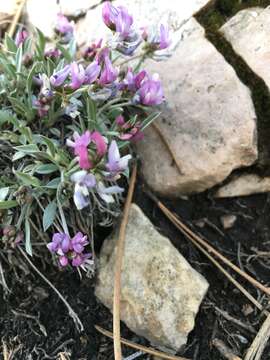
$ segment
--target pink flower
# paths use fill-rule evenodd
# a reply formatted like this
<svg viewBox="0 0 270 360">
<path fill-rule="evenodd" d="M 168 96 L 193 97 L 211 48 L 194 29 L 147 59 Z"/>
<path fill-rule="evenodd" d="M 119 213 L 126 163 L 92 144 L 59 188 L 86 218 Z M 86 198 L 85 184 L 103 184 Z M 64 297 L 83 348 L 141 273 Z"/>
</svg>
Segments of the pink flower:
<svg viewBox="0 0 270 360">
<path fill-rule="evenodd" d="M 105 141 L 103 136 L 97 131 L 94 131 L 91 135 L 91 140 L 95 143 L 97 151 L 98 156 L 102 157 L 103 156 L 104 156 L 107 151 L 107 145 Z"/>
<path fill-rule="evenodd" d="M 74 150 L 75 156 L 76 154 L 79 158 L 79 164 L 82 169 L 86 169 L 86 170 L 92 167 L 92 164 L 89 159 L 88 150 L 88 145 L 90 144 L 91 140 L 91 135 L 90 131 L 87 130 L 85 133 L 80 136 L 76 131 L 73 136 L 73 137 L 75 141 L 74 142 L 69 139 L 67 141 L 67 146 L 72 147 Z"/>
</svg>

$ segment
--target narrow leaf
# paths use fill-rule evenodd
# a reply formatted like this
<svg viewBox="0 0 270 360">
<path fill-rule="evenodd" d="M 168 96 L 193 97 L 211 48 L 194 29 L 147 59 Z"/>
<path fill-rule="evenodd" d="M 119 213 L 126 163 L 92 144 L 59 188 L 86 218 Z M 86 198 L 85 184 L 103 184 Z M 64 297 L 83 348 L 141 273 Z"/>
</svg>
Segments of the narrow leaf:
<svg viewBox="0 0 270 360">
<path fill-rule="evenodd" d="M 52 202 L 48 204 L 48 205 L 45 209 L 43 215 L 43 230 L 46 231 L 53 223 L 56 215 L 57 205 L 55 202 Z"/>
</svg>

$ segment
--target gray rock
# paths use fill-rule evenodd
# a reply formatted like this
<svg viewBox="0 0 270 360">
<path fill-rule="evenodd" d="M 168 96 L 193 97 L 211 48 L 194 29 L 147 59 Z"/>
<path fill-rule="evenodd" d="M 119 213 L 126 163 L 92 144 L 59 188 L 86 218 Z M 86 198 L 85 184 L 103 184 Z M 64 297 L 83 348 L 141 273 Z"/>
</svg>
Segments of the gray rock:
<svg viewBox="0 0 270 360">
<path fill-rule="evenodd" d="M 178 168 L 174 164 L 170 153 L 158 134 L 153 128 L 149 128 L 146 132 L 144 140 L 138 144 L 137 148 L 142 160 L 142 171 L 146 181 L 153 189 L 163 195 L 173 197 L 189 193 L 203 191 L 221 182 L 236 168 L 250 165 L 257 159 L 256 128 L 256 116 L 249 89 L 239 80 L 234 70 L 210 42 L 205 37 L 204 30 L 193 17 L 182 29 L 182 41 L 172 57 L 164 62 L 158 62 L 150 61 L 147 66 L 150 71 L 159 73 L 162 81 L 167 102 L 161 109 L 162 114 L 156 123 L 177 160 Z"/>
<path fill-rule="evenodd" d="M 186 343 L 188 333 L 194 328 L 194 320 L 201 302 L 208 288 L 208 283 L 200 274 L 196 272 L 176 249 L 167 238 L 159 234 L 149 220 L 143 213 L 139 207 L 133 204 L 131 208 L 126 233 L 121 282 L 121 300 L 120 304 L 121 318 L 131 330 L 149 340 L 154 346 L 174 352 Z M 106 307 L 112 310 L 113 302 L 113 279 L 116 251 L 115 245 L 119 234 L 115 234 L 105 241 L 101 251 L 97 285 L 95 291 L 96 295 Z"/>
<path fill-rule="evenodd" d="M 116 0 L 112 3 L 116 6 L 123 5 L 128 8 L 129 12 L 133 15 L 134 21 L 138 28 L 142 26 L 155 25 L 161 23 L 168 23 L 173 30 L 175 36 L 173 38 L 175 44 L 180 38 L 181 32 L 179 32 L 182 25 L 193 15 L 212 1 L 210 0 L 183 0 L 179 1 L 169 0 L 150 0 L 146 1 L 140 0 Z M 86 17 L 78 22 L 76 31 L 79 44 L 86 44 L 90 43 L 97 38 L 101 38 L 111 33 L 101 22 L 101 17 L 102 5 L 92 10 L 88 11 Z"/>
<path fill-rule="evenodd" d="M 88 10 L 97 5 L 102 1 L 100 0 L 59 0 L 59 5 L 61 12 L 67 16 L 71 16 L 76 17 L 86 13 Z"/>
<path fill-rule="evenodd" d="M 231 44 L 236 53 L 240 55 L 254 72 L 263 79 L 270 89 L 270 74 L 269 70 L 270 60 L 269 53 L 270 55 L 270 7 L 265 9 L 261 8 L 251 8 L 240 11 L 225 24 L 221 28 L 220 30 L 225 37 Z"/>
<path fill-rule="evenodd" d="M 218 189 L 216 193 L 215 192 L 215 197 L 220 198 L 233 197 L 242 196 L 246 196 L 258 193 L 264 193 L 270 191 L 270 177 L 261 177 L 255 174 L 246 174 L 234 178 L 227 184 Z"/>
</svg>

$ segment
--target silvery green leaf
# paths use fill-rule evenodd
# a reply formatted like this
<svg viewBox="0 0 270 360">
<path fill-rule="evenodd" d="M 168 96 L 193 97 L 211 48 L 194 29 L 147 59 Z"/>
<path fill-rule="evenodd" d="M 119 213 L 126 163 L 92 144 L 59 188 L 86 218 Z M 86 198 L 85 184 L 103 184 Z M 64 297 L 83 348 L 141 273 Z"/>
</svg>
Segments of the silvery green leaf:
<svg viewBox="0 0 270 360">
<path fill-rule="evenodd" d="M 22 62 L 22 57 L 23 53 L 22 49 L 22 45 L 18 47 L 16 54 L 15 61 L 17 73 L 21 72 Z"/>
<path fill-rule="evenodd" d="M 54 172 L 58 170 L 58 167 L 54 164 L 41 164 L 36 167 L 35 172 L 39 174 L 49 174 Z"/>
<path fill-rule="evenodd" d="M 25 221 L 25 248 L 27 253 L 31 256 L 32 256 L 32 252 L 31 235 L 31 231 L 30 224 L 28 218 L 26 218 Z"/>
<path fill-rule="evenodd" d="M 4 188 L 0 188 L 0 201 L 4 201 L 8 195 L 9 191 L 9 187 L 2 187 Z"/>
<path fill-rule="evenodd" d="M 53 224 L 56 214 L 57 206 L 56 202 L 52 201 L 54 202 L 49 203 L 45 209 L 43 213 L 43 230 L 45 231 Z"/>
<path fill-rule="evenodd" d="M 14 162 L 20 159 L 21 159 L 26 156 L 26 153 L 18 151 L 18 152 L 15 153 L 12 158 L 12 162 Z"/>
<path fill-rule="evenodd" d="M 8 200 L 10 201 L 0 201 L 0 209 L 9 209 L 17 206 L 18 205 L 17 201 L 13 200 Z"/>
<path fill-rule="evenodd" d="M 18 179 L 24 184 L 26 185 L 30 185 L 36 187 L 37 187 L 41 186 L 40 181 L 39 179 L 35 177 L 28 174 L 22 172 L 16 171 L 15 174 Z"/>
<path fill-rule="evenodd" d="M 61 181 L 61 178 L 59 177 L 56 178 L 47 183 L 44 187 L 47 188 L 53 189 L 57 189 Z"/>
<path fill-rule="evenodd" d="M 30 144 L 26 145 L 22 145 L 14 147 L 17 150 L 24 153 L 29 154 L 36 153 L 40 151 L 38 147 L 36 146 L 38 145 L 33 144 Z"/>
</svg>

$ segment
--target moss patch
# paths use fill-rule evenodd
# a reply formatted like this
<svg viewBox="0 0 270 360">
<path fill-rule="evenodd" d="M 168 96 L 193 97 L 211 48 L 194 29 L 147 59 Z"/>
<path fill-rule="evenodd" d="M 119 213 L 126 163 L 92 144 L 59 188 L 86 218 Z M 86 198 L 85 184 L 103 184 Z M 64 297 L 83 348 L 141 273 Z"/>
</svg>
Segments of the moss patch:
<svg viewBox="0 0 270 360">
<path fill-rule="evenodd" d="M 255 108 L 257 116 L 258 142 L 259 155 L 258 166 L 263 170 L 268 171 L 270 163 L 270 93 L 264 81 L 253 72 L 241 57 L 236 54 L 230 44 L 218 31 L 221 26 L 231 17 L 235 15 L 240 10 L 250 7 L 258 6 L 263 7 L 270 5 L 270 1 L 260 0 L 217 0 L 215 6 L 204 10 L 195 17 L 205 29 L 206 33 L 206 36 L 209 40 L 224 57 L 229 64 L 233 67 L 241 81 L 250 88 L 252 94 L 252 98 Z"/>
</svg>

